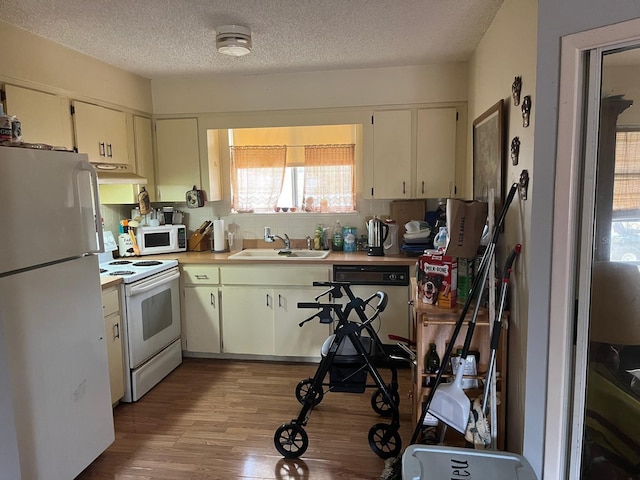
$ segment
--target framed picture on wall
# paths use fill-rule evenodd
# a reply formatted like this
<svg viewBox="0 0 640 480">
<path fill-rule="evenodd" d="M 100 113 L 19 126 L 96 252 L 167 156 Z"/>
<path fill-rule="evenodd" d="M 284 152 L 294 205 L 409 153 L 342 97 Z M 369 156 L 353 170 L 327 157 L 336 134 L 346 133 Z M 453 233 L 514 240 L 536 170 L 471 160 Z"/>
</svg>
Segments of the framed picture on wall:
<svg viewBox="0 0 640 480">
<path fill-rule="evenodd" d="M 504 136 L 503 113 L 503 101 L 502 99 L 473 121 L 473 199 L 487 202 L 490 188 L 494 188 L 495 211 L 500 212 L 504 199 Z"/>
</svg>

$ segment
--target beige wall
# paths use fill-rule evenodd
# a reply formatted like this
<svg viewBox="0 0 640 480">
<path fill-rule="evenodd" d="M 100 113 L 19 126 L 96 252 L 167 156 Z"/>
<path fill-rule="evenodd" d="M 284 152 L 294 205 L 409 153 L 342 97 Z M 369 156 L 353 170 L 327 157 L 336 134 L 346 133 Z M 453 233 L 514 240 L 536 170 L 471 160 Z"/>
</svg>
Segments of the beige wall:
<svg viewBox="0 0 640 480">
<path fill-rule="evenodd" d="M 522 170 L 527 169 L 531 178 L 533 174 L 533 156 L 536 72 L 537 0 L 506 0 L 476 50 L 470 63 L 469 82 L 469 113 L 470 123 L 502 98 L 505 102 L 505 151 L 506 179 L 505 188 L 507 192 L 512 183 L 518 181 Z M 501 272 L 506 253 L 517 243 L 523 244 L 522 253 L 516 264 L 510 285 L 509 360 L 508 385 L 507 440 L 508 450 L 522 453 L 524 426 L 524 391 L 526 340 L 526 333 L 528 318 L 528 289 L 527 276 L 529 261 L 528 248 L 531 228 L 530 201 L 520 201 L 516 195 L 507 216 L 505 228 L 498 249 L 498 267 Z M 522 96 L 531 95 L 533 104 L 530 126 L 523 128 L 520 107 L 514 107 L 511 98 L 511 85 L 516 75 L 522 76 Z M 513 167 L 509 154 L 509 145 L 513 136 L 518 136 L 521 142 L 519 164 Z M 471 128 L 469 128 L 468 145 L 469 168 L 472 169 L 472 145 Z M 467 176 L 468 180 L 467 191 L 472 192 L 472 177 L 470 169 Z"/>
<path fill-rule="evenodd" d="M 305 109 L 449 102 L 467 101 L 467 63 L 452 63 L 447 64 L 419 66 L 280 74 L 219 76 L 175 77 L 152 81 L 154 114 L 177 114 L 266 111 L 273 110 Z"/>
<path fill-rule="evenodd" d="M 3 47 L 2 61 L 0 63 L 0 81 L 31 87 L 81 100 L 92 101 L 110 106 L 146 113 L 152 113 L 151 85 L 149 80 L 116 68 L 85 55 L 59 45 L 0 21 L 0 43 Z"/>
</svg>

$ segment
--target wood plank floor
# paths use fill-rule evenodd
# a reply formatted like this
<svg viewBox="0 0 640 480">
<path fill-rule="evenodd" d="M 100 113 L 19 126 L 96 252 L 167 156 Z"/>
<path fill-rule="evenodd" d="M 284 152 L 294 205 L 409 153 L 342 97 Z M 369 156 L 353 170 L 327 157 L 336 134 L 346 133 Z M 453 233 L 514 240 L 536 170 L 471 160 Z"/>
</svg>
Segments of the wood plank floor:
<svg viewBox="0 0 640 480">
<path fill-rule="evenodd" d="M 275 448 L 273 438 L 276 429 L 298 415 L 301 407 L 295 397 L 295 388 L 299 381 L 314 374 L 318 364 L 240 361 L 185 358 L 184 363 L 137 403 L 117 405 L 114 410 L 116 441 L 79 476 L 77 480 L 97 479 L 140 480 L 269 479 L 292 480 L 378 479 L 385 463 L 370 449 L 367 438 L 369 429 L 378 422 L 389 423 L 389 419 L 383 419 L 371 409 L 371 396 L 375 389 L 367 389 L 363 394 L 330 392 L 312 413 L 305 429 L 309 437 L 309 448 L 301 458 L 293 460 L 284 459 Z M 408 445 L 413 429 L 408 394 L 411 387 L 410 368 L 399 369 L 402 449 Z M 380 369 L 380 373 L 389 381 L 388 371 Z"/>
</svg>

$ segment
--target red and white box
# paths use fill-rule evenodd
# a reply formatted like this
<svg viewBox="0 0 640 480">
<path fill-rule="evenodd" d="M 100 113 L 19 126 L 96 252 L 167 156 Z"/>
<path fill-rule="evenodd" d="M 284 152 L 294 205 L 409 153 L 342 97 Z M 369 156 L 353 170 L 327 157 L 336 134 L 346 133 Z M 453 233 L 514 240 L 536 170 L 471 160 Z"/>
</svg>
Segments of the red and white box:
<svg viewBox="0 0 640 480">
<path fill-rule="evenodd" d="M 422 303 L 436 305 L 450 308 L 456 306 L 457 300 L 457 258 L 445 255 L 441 251 L 435 250 L 428 250 L 418 258 L 417 278 L 418 297 Z"/>
</svg>

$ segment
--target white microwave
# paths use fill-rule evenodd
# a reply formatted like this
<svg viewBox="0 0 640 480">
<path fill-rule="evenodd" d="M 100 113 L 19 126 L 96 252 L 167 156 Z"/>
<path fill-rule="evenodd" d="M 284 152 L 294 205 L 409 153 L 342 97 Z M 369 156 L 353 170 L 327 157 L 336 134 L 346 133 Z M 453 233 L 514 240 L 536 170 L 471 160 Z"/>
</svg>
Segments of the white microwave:
<svg viewBox="0 0 640 480">
<path fill-rule="evenodd" d="M 187 247 L 186 228 L 184 225 L 173 225 L 169 224 L 158 226 L 141 226 L 136 228 L 136 239 L 138 244 L 140 255 L 162 254 L 175 252 L 186 251 Z"/>
</svg>

